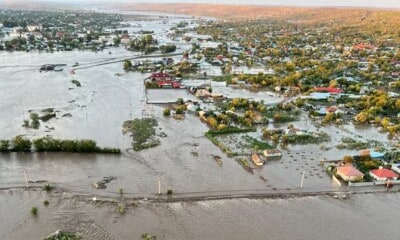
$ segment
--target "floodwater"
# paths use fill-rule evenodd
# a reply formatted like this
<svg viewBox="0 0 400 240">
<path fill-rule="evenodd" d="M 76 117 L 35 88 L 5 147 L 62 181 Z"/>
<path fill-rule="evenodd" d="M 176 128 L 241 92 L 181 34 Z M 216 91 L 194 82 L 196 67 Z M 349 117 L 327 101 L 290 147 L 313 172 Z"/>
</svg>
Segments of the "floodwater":
<svg viewBox="0 0 400 240">
<path fill-rule="evenodd" d="M 335 142 L 327 144 L 332 150 L 321 150 L 320 145 L 290 146 L 290 151 L 284 151 L 282 160 L 268 163 L 261 169 L 255 169 L 253 174 L 246 172 L 234 159 L 229 158 L 203 136 L 209 128 L 193 115 L 187 114 L 182 121 L 163 116 L 161 106 L 145 104 L 146 97 L 143 90 L 143 81 L 149 74 L 123 72 L 121 60 L 137 56 L 121 47 L 98 52 L 80 51 L 45 53 L 29 52 L 0 52 L 0 139 L 10 139 L 17 135 L 24 135 L 32 139 L 47 135 L 63 139 L 93 139 L 102 147 L 118 147 L 124 150 L 121 155 L 50 153 L 20 154 L 0 154 L 0 188 L 24 186 L 25 182 L 24 170 L 30 181 L 48 181 L 72 194 L 90 194 L 94 196 L 116 196 L 120 187 L 130 196 L 143 196 L 157 194 L 159 176 L 161 180 L 162 192 L 172 188 L 175 193 L 201 192 L 270 191 L 298 189 L 301 173 L 305 172 L 304 190 L 338 190 L 318 164 L 321 158 L 335 159 L 352 151 L 334 149 L 334 145 L 340 140 L 337 133 L 361 136 L 386 141 L 385 136 L 372 129 L 357 129 L 350 125 L 345 125 L 345 130 L 334 127 L 324 128 L 333 138 Z M 7 239 L 21 239 L 27 236 L 38 239 L 58 229 L 81 231 L 89 239 L 127 239 L 145 232 L 153 233 L 161 239 L 367 239 L 372 236 L 392 236 L 399 233 L 395 220 L 399 216 L 389 208 L 399 204 L 399 195 L 356 196 L 345 202 L 324 198 L 310 198 L 286 200 L 241 200 L 151 205 L 145 205 L 122 216 L 115 214 L 115 206 L 87 204 L 63 195 L 52 196 L 49 208 L 40 210 L 40 216 L 34 219 L 29 216 L 29 210 L 32 205 L 39 205 L 47 197 L 45 193 L 0 190 L 1 215 L 0 230 Z M 151 116 L 159 122 L 158 131 L 166 134 L 158 147 L 137 152 L 130 150 L 130 136 L 122 134 L 122 125 L 125 120 Z M 213 91 L 231 97 L 248 97 L 274 104 L 282 100 L 278 97 L 264 92 L 255 93 L 242 89 L 233 90 L 221 83 L 212 82 Z M 39 111 L 47 108 L 54 108 L 57 114 L 56 118 L 42 124 L 38 130 L 28 129 L 21 126 L 24 120 L 29 118 L 29 111 Z M 116 180 L 110 182 L 105 190 L 94 190 L 90 184 L 107 176 L 116 176 Z M 39 67 L 44 64 L 67 64 L 62 72 L 39 72 Z M 145 28 L 168 28 L 163 19 L 161 24 L 142 24 L 144 30 L 153 30 Z M 305 118 L 294 124 L 300 128 L 315 129 Z M 387 198 L 385 202 L 387 218 L 383 218 L 378 210 L 383 210 L 380 201 Z M 166 39 L 167 32 L 157 29 L 157 37 Z M 223 163 L 220 167 L 212 156 L 221 156 Z M 74 63 L 79 63 L 74 75 L 70 72 Z M 76 87 L 70 80 L 78 80 L 83 87 Z M 362 227 L 355 229 L 349 226 L 355 221 Z M 270 127 L 288 127 L 284 124 L 270 124 Z M 379 230 L 372 230 L 368 225 L 379 225 Z M 187 49 L 188 45 L 182 44 L 180 51 Z M 167 89 L 169 97 L 176 99 Z M 312 229 L 325 229 L 318 232 Z"/>
<path fill-rule="evenodd" d="M 0 154 L 0 185 L 5 188 L 24 184 L 24 170 L 26 170 L 30 181 L 46 180 L 66 189 L 80 193 L 93 192 L 100 195 L 114 194 L 120 188 L 124 188 L 125 192 L 137 194 L 154 194 L 157 190 L 157 180 L 160 176 L 163 189 L 170 188 L 177 192 L 194 192 L 232 190 L 263 189 L 269 186 L 258 177 L 247 173 L 232 159 L 227 158 L 220 150 L 204 137 L 207 127 L 192 115 L 187 115 L 183 121 L 163 117 L 163 108 L 155 105 L 146 105 L 142 80 L 150 75 L 132 72 L 126 73 L 122 70 L 122 62 L 112 62 L 139 56 L 120 47 L 97 52 L 80 51 L 45 53 L 31 52 L 0 52 L 0 77 L 0 139 L 10 139 L 17 135 L 23 135 L 32 139 L 48 135 L 63 139 L 93 139 L 102 147 L 118 147 L 124 150 L 121 155 L 47 153 L 43 154 Z M 130 136 L 122 134 L 122 123 L 132 118 L 139 118 L 151 116 L 158 120 L 160 131 L 168 136 L 161 139 L 161 146 L 137 153 L 130 150 Z M 58 115 L 44 124 L 37 130 L 22 127 L 23 121 L 29 118 L 29 110 L 38 111 L 53 107 Z M 142 26 L 141 30 L 154 30 L 158 38 L 166 38 L 167 32 L 156 28 L 167 29 L 180 20 L 169 19 L 166 24 L 164 19 L 147 24 L 130 22 L 134 29 L 128 31 L 138 31 L 137 26 Z M 93 190 L 90 184 L 106 176 L 114 176 L 118 179 L 111 182 L 106 190 Z M 66 64 L 63 72 L 39 72 L 39 67 L 44 64 Z M 222 86 L 214 86 L 228 96 L 242 94 L 242 90 L 238 91 Z M 213 158 L 214 154 L 220 156 L 224 162 L 220 167 Z M 159 90 L 176 100 L 180 95 L 171 95 L 171 90 Z M 78 80 L 83 87 L 76 87 L 71 80 Z M 186 96 L 185 91 L 176 90 Z M 150 96 L 161 97 L 157 93 Z M 252 92 L 246 92 L 246 96 L 250 96 Z M 70 73 L 72 69 L 76 69 L 74 74 Z M 76 67 L 71 67 L 76 63 L 80 64 Z M 186 44 L 179 51 L 185 50 Z"/>
<path fill-rule="evenodd" d="M 127 207 L 124 215 L 119 214 L 117 204 L 86 202 L 62 193 L 47 193 L 29 190 L 0 191 L 0 202 L 1 218 L 0 231 L 4 239 L 41 239 L 58 229 L 74 232 L 79 232 L 84 239 L 139 239 L 143 233 L 149 233 L 160 239 L 169 239 L 173 240 L 184 239 L 272 239 L 290 240 L 294 239 L 325 240 L 348 239 L 358 240 L 367 239 L 382 239 L 389 240 L 398 238 L 400 231 L 398 224 L 400 213 L 396 210 L 400 204 L 400 193 L 382 194 L 351 195 L 349 199 L 341 200 L 328 197 L 311 197 L 288 199 L 276 199 L 254 200 L 250 199 L 232 200 L 224 200 L 200 202 L 166 203 L 152 204 L 145 202 L 138 202 L 138 207 Z M 38 207 L 38 217 L 31 216 L 29 211 L 34 206 Z M 47 207 L 43 206 L 43 200 L 47 200 L 51 203 Z M 123 198 L 120 203 L 124 203 Z"/>
</svg>

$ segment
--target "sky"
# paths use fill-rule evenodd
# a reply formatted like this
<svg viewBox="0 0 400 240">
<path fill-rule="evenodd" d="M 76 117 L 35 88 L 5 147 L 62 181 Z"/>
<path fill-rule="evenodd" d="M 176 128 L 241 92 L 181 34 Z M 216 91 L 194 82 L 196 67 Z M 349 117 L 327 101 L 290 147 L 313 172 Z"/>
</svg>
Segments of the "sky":
<svg viewBox="0 0 400 240">
<path fill-rule="evenodd" d="M 358 7 L 368 7 L 391 8 L 400 8 L 400 0 L 238 0 L 239 4 L 246 5 L 260 5 L 295 6 L 335 6 Z M 193 3 L 205 3 L 232 4 L 236 4 L 236 0 L 170 0 L 42 0 L 44 1 L 48 1 L 69 3 L 73 2 L 83 4 L 88 3 L 92 3 L 97 1 L 108 2 L 114 2 L 135 3 L 139 2 L 154 3 L 170 3 L 174 2 Z M 6 0 L 0 0 L 0 4 L 3 1 L 8 1 Z M 24 0 L 29 2 L 31 0 Z"/>
<path fill-rule="evenodd" d="M 370 7 L 391 8 L 393 7 L 400 8 L 400 0 L 239 0 L 239 4 L 265 5 L 273 5 L 296 6 L 347 6 Z M 117 0 L 108 0 L 106 1 L 121 2 L 160 2 L 164 3 L 173 2 L 198 3 L 214 3 L 216 2 L 222 4 L 236 4 L 236 0 L 180 0 Z"/>
</svg>

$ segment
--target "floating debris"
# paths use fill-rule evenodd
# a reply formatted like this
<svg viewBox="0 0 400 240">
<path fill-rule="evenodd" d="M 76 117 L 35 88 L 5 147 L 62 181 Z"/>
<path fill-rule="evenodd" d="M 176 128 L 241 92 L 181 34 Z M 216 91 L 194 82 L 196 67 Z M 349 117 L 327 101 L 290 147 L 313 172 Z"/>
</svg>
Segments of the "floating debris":
<svg viewBox="0 0 400 240">
<path fill-rule="evenodd" d="M 97 189 L 106 189 L 106 184 L 111 182 L 112 181 L 116 179 L 116 177 L 112 176 L 108 176 L 110 177 L 103 177 L 103 180 L 95 182 L 94 184 L 93 182 L 93 187 Z"/>
<path fill-rule="evenodd" d="M 222 158 L 219 156 L 215 156 L 217 155 L 213 156 L 214 160 L 216 161 L 219 166 L 221 166 L 223 163 Z"/>
</svg>

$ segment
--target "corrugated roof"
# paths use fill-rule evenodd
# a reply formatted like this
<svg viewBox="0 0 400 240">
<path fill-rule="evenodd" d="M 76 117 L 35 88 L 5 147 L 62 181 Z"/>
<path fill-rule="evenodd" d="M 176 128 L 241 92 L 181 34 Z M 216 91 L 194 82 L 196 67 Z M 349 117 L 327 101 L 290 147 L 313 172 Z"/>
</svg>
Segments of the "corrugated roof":
<svg viewBox="0 0 400 240">
<path fill-rule="evenodd" d="M 337 172 L 340 172 L 349 177 L 351 177 L 364 176 L 364 174 L 359 171 L 359 170 L 352 166 L 348 165 L 348 166 L 337 167 Z"/>
<path fill-rule="evenodd" d="M 375 169 L 370 171 L 371 173 L 380 178 L 396 178 L 399 176 L 393 171 L 388 169 L 382 168 L 380 169 Z"/>
</svg>

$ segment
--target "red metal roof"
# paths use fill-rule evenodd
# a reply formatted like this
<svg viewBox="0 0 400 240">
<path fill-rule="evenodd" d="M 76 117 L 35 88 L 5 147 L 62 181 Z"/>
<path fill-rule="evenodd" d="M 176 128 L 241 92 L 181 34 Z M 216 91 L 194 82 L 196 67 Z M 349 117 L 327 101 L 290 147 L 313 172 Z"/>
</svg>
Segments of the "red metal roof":
<svg viewBox="0 0 400 240">
<path fill-rule="evenodd" d="M 370 44 L 360 43 L 361 44 L 354 45 L 353 48 L 356 49 L 360 50 L 367 49 L 373 49 L 374 47 L 374 46 Z"/>
<path fill-rule="evenodd" d="M 170 77 L 172 76 L 167 73 L 164 73 L 160 72 L 158 73 L 153 73 L 152 72 L 151 77 L 161 78 L 162 77 L 166 78 L 164 77 Z"/>
<path fill-rule="evenodd" d="M 343 90 L 339 88 L 325 87 L 315 87 L 314 90 L 316 92 L 322 92 L 337 93 L 341 93 L 342 91 Z"/>
<path fill-rule="evenodd" d="M 375 169 L 370 171 L 371 173 L 380 178 L 396 178 L 399 176 L 396 173 L 391 170 L 383 168 L 379 169 Z"/>
</svg>

